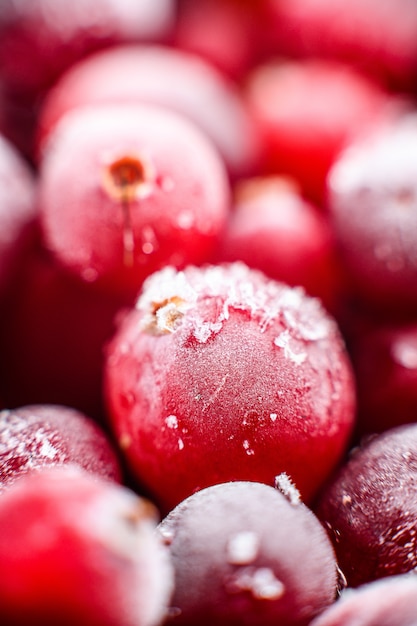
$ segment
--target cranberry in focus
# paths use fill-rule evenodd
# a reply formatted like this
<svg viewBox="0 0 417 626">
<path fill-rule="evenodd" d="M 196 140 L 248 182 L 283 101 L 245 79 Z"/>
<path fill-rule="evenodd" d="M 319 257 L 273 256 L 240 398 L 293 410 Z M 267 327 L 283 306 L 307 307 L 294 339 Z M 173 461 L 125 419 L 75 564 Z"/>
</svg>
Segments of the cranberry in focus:
<svg viewBox="0 0 417 626">
<path fill-rule="evenodd" d="M 336 597 L 338 581 L 336 561 L 331 543 L 318 520 L 310 510 L 299 501 L 299 495 L 285 474 L 276 478 L 284 493 L 270 486 L 254 482 L 230 482 L 209 487 L 191 496 L 179 504 L 160 524 L 160 531 L 169 547 L 175 573 L 175 588 L 171 603 L 169 623 L 180 626 L 202 625 L 238 626 L 275 626 L 307 626 L 312 618 L 332 603 Z"/>
<path fill-rule="evenodd" d="M 304 291 L 268 279 L 261 273 L 237 263 L 230 265 L 191 267 L 179 272 L 169 267 L 153 275 L 146 283 L 134 309 L 127 313 L 107 350 L 105 369 L 105 391 L 112 429 L 133 473 L 165 512 L 198 489 L 228 480 L 252 480 L 273 484 L 276 473 L 287 472 L 306 501 L 310 500 L 343 456 L 349 441 L 355 415 L 355 394 L 351 369 L 337 325 L 316 300 L 305 295 Z"/>
</svg>

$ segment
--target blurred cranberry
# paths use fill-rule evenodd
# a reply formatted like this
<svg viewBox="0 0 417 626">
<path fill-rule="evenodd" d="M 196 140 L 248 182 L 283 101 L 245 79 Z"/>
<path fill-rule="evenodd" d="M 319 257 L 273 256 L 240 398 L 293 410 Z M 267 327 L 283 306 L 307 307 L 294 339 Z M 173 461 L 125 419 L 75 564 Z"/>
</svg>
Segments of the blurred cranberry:
<svg viewBox="0 0 417 626">
<path fill-rule="evenodd" d="M 398 88 L 415 90 L 417 73 L 417 3 L 413 0 L 352 0 L 348 3 L 343 0 L 263 0 L 264 17 L 263 30 L 269 51 L 294 56 L 318 56 L 346 61 L 375 76 L 390 85 Z"/>
<path fill-rule="evenodd" d="M 39 153 L 47 137 L 60 118 L 72 108 L 101 103 L 144 102 L 163 106 L 183 115 L 200 127 L 214 143 L 223 158 L 230 173 L 235 177 L 251 172 L 258 163 L 258 142 L 254 127 L 242 97 L 233 82 L 201 58 L 196 55 L 164 46 L 150 45 L 118 46 L 96 54 L 74 66 L 65 74 L 48 95 L 40 115 L 38 133 Z"/>
<path fill-rule="evenodd" d="M 62 0 L 6 0 L 2 2 L 0 16 L 0 64 L 3 76 L 8 86 L 13 92 L 37 95 L 51 85 L 63 71 L 76 61 L 94 50 L 118 43 L 130 41 L 156 40 L 167 35 L 173 24 L 175 13 L 175 5 L 173 0 L 160 0 L 156 3 L 152 0 L 102 0 L 98 3 L 93 0 L 73 0 L 69 3 Z"/>
<path fill-rule="evenodd" d="M 223 72 L 238 80 L 242 79 L 257 58 L 257 41 L 258 35 L 252 7 L 247 3 L 230 0 L 181 0 L 174 40 L 174 44 L 181 49 L 200 55 Z"/>
<path fill-rule="evenodd" d="M 293 60 L 271 61 L 256 68 L 249 78 L 246 92 L 248 101 L 263 142 L 263 169 L 268 172 L 288 174 L 298 180 L 304 192 L 321 205 L 324 201 L 325 181 L 330 167 L 342 149 L 360 134 L 386 117 L 395 114 L 401 107 L 400 102 L 395 101 L 376 84 L 347 66 L 336 63 L 309 59 L 301 62 Z"/>
<path fill-rule="evenodd" d="M 338 269 L 338 263 L 332 230 L 326 216 L 314 206 L 303 199 L 294 182 L 276 176 L 243 180 L 237 187 L 234 210 L 230 216 L 228 227 L 222 239 L 218 257 L 220 261 L 231 261 L 240 260 L 252 267 L 260 270 L 270 277 L 294 286 L 303 286 L 310 295 L 319 296 L 330 310 L 335 308 L 340 290 L 343 286 L 341 273 Z"/>
<path fill-rule="evenodd" d="M 415 244 L 417 235 L 417 112 L 414 111 L 376 129 L 361 139 L 341 154 L 331 169 L 328 180 L 328 206 L 343 260 L 350 274 L 357 297 L 379 316 L 387 317 L 388 311 L 393 318 L 408 314 L 415 317 L 417 310 L 417 249 Z"/>
</svg>

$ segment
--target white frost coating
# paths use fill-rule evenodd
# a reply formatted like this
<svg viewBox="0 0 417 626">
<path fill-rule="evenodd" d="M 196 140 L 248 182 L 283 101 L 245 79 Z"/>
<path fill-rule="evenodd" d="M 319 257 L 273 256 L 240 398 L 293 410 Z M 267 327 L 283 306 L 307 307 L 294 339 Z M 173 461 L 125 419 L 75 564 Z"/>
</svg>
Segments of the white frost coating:
<svg viewBox="0 0 417 626">
<path fill-rule="evenodd" d="M 262 600 L 277 600 L 282 597 L 285 592 L 285 586 L 275 575 L 272 569 L 265 567 L 256 568 L 252 567 L 246 567 L 239 571 L 234 577 L 230 586 L 231 592 L 249 591 L 255 599 Z"/>
<path fill-rule="evenodd" d="M 272 422 L 275 422 L 278 416 L 277 413 L 270 413 L 270 418 Z"/>
<path fill-rule="evenodd" d="M 190 331 L 198 342 L 206 343 L 210 337 L 220 332 L 225 321 L 229 319 L 231 311 L 244 311 L 250 314 L 250 319 L 256 322 L 261 332 L 265 332 L 279 321 L 287 334 L 277 341 L 285 341 L 288 356 L 298 363 L 302 363 L 307 356 L 289 346 L 289 337 L 297 341 L 308 342 L 327 338 L 330 332 L 334 330 L 335 324 L 328 316 L 318 300 L 307 296 L 303 288 L 293 288 L 269 279 L 265 275 L 239 262 L 230 264 L 206 266 L 202 268 L 190 266 L 180 272 L 170 265 L 149 277 L 136 304 L 136 308 L 144 313 L 142 324 L 146 327 L 155 327 L 162 332 L 174 332 L 178 327 L 183 314 L 187 313 L 187 324 Z M 209 308 L 196 306 L 198 300 L 211 302 Z"/>
<path fill-rule="evenodd" d="M 397 363 L 404 367 L 408 369 L 417 369 L 417 346 L 412 344 L 405 340 L 401 340 L 396 342 L 392 347 L 392 356 Z"/>
<path fill-rule="evenodd" d="M 179 450 L 183 450 L 184 448 L 184 443 L 182 439 L 180 437 L 178 440 L 178 446 Z"/>
<path fill-rule="evenodd" d="M 244 440 L 243 443 L 243 447 L 245 450 L 247 455 L 250 456 L 254 455 L 254 452 L 250 445 L 250 443 L 248 440 Z"/>
<path fill-rule="evenodd" d="M 297 353 L 293 351 L 290 345 L 291 338 L 290 334 L 288 330 L 283 331 L 279 336 L 275 338 L 274 343 L 275 346 L 282 348 L 284 352 L 284 356 L 292 361 L 297 365 L 301 365 L 305 361 L 307 357 L 307 353 L 303 352 Z"/>
<path fill-rule="evenodd" d="M 145 281 L 143 290 L 136 303 L 136 308 L 144 312 L 148 312 L 153 309 L 156 303 L 162 303 L 174 299 L 185 301 L 183 305 L 187 308 L 197 301 L 197 293 L 188 280 L 184 272 L 178 272 L 173 266 L 167 266 Z"/>
<path fill-rule="evenodd" d="M 176 416 L 174 415 L 169 415 L 165 420 L 165 422 L 168 427 L 169 428 L 173 429 L 177 429 L 178 427 L 178 420 Z"/>
<path fill-rule="evenodd" d="M 293 505 L 298 505 L 301 501 L 301 495 L 289 476 L 284 472 L 275 477 L 275 488 L 279 490 L 289 501 Z"/>
<path fill-rule="evenodd" d="M 257 557 L 259 550 L 259 537 L 254 531 L 242 531 L 232 536 L 228 542 L 227 547 L 227 559 L 230 564 L 241 565 L 246 565 L 252 563 Z"/>
</svg>

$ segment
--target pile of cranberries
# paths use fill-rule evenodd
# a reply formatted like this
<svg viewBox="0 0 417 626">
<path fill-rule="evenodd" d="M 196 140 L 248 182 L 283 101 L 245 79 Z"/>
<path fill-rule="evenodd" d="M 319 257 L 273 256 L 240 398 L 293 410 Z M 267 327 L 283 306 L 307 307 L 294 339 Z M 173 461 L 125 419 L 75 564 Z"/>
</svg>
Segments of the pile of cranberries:
<svg viewBox="0 0 417 626">
<path fill-rule="evenodd" d="M 103 0 L 3 0 L 0 11 L 0 624 L 9 626 L 415 626 L 417 620 L 417 4 L 411 0 Z"/>
</svg>

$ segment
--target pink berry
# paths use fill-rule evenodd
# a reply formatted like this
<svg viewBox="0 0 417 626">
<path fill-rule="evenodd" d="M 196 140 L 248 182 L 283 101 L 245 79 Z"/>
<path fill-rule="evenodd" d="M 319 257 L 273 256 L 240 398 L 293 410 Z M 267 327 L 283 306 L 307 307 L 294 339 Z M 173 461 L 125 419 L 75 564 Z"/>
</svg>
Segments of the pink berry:
<svg viewBox="0 0 417 626">
<path fill-rule="evenodd" d="M 169 267 L 154 275 L 147 281 L 134 309 L 127 313 L 119 330 L 108 348 L 105 369 L 105 388 L 111 422 L 118 441 L 136 477 L 145 484 L 161 506 L 167 510 L 198 489 L 220 482 L 242 479 L 273 484 L 275 474 L 286 471 L 308 502 L 343 455 L 353 426 L 355 397 L 351 370 L 337 326 L 316 300 L 306 296 L 303 291 L 269 280 L 261 273 L 237 263 L 229 265 L 189 267 L 180 273 Z"/>
<path fill-rule="evenodd" d="M 102 429 L 90 418 L 80 412 L 68 407 L 53 405 L 34 405 L 0 411 L 0 485 L 8 486 L 23 474 L 51 465 L 74 464 L 95 475 L 115 481 L 121 482 L 121 471 L 118 460 L 110 442 Z"/>
<path fill-rule="evenodd" d="M 354 451 L 350 459 L 340 470 L 323 492 L 317 507 L 318 516 L 328 528 L 335 547 L 338 562 L 350 586 L 356 586 L 380 578 L 415 570 L 417 563 L 417 558 L 414 550 L 417 518 L 416 489 L 417 466 L 415 460 L 417 452 L 417 424 L 409 424 L 392 429 L 370 439 Z"/>
<path fill-rule="evenodd" d="M 68 113 L 55 130 L 42 164 L 40 183 L 40 209 L 46 245 L 52 250 L 64 266 L 87 282 L 96 283 L 110 293 L 135 295 L 146 276 L 167 264 L 182 267 L 188 263 L 201 263 L 209 258 L 221 232 L 229 209 L 229 186 L 224 166 L 218 154 L 203 134 L 187 120 L 170 111 L 143 104 L 115 104 L 80 108 Z"/>
<path fill-rule="evenodd" d="M 55 468 L 33 473 L 17 481 L 0 499 L 0 557 L 4 574 L 0 582 L 0 612 L 3 623 L 17 626 L 31 624 L 78 626 L 152 626 L 161 623 L 172 588 L 172 573 L 167 553 L 156 533 L 157 516 L 153 506 L 124 487 L 95 478 L 73 467 Z"/>
<path fill-rule="evenodd" d="M 354 590 L 348 589 L 342 593 L 341 599 L 326 610 L 309 625 L 312 626 L 414 626 L 416 622 L 417 608 L 417 579 L 414 574 L 390 577 L 361 586 Z"/>
<path fill-rule="evenodd" d="M 309 624 L 311 619 L 332 603 L 336 597 L 338 581 L 336 562 L 333 549 L 324 529 L 311 511 L 298 500 L 299 496 L 291 485 L 289 493 L 284 486 L 289 484 L 287 475 L 277 477 L 288 497 L 272 487 L 254 482 L 230 482 L 206 488 L 183 501 L 161 522 L 160 531 L 169 547 L 175 572 L 175 589 L 171 603 L 171 623 L 180 626 L 199 624 L 229 626 L 241 624 L 248 626 L 262 625 L 299 626 Z"/>
<path fill-rule="evenodd" d="M 43 104 L 38 121 L 38 137 L 40 154 L 47 137 L 63 114 L 76 107 L 106 103 L 135 102 L 144 102 L 165 107 L 186 117 L 198 126 L 212 141 L 221 155 L 229 171 L 234 177 L 249 173 L 258 165 L 258 140 L 253 123 L 243 99 L 236 85 L 208 62 L 197 55 L 166 46 L 155 45 L 130 45 L 118 46 L 95 54 L 73 66 L 62 77 L 48 94 Z"/>
</svg>

